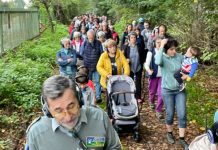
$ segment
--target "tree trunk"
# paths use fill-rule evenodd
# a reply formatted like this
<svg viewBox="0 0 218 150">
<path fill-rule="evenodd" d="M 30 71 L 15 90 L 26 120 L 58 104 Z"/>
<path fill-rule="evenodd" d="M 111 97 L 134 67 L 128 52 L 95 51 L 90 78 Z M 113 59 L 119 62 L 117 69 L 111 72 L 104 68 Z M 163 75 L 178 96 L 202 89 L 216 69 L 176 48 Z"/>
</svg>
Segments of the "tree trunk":
<svg viewBox="0 0 218 150">
<path fill-rule="evenodd" d="M 66 16 L 62 6 L 59 4 L 55 4 L 57 5 L 53 5 L 53 12 L 56 17 L 57 20 L 64 24 L 69 24 L 69 22 Z"/>
<path fill-rule="evenodd" d="M 49 24 L 51 28 L 51 32 L 54 33 L 54 23 L 53 25 L 51 14 L 49 10 L 49 5 L 47 0 L 43 0 L 40 2 L 42 2 L 46 10 L 48 16 L 49 22 Z"/>
</svg>

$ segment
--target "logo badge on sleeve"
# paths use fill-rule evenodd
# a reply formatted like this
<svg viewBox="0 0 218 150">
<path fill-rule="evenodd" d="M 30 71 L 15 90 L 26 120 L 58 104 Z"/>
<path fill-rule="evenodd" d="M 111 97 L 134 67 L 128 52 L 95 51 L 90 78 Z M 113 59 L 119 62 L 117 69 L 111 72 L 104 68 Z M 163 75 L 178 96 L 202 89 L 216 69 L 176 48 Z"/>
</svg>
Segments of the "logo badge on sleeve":
<svg viewBox="0 0 218 150">
<path fill-rule="evenodd" d="M 105 137 L 99 137 L 93 136 L 89 136 L 87 137 L 86 138 L 86 146 L 89 147 L 103 147 L 105 143 Z"/>
</svg>

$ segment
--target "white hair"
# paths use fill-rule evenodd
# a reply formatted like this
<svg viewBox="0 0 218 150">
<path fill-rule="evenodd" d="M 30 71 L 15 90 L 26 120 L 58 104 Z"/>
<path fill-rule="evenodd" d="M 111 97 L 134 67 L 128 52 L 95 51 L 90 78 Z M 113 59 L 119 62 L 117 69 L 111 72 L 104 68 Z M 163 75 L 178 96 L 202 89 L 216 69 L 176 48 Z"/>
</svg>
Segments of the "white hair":
<svg viewBox="0 0 218 150">
<path fill-rule="evenodd" d="M 61 39 L 61 43 L 63 46 L 65 42 L 69 42 L 70 43 L 71 42 L 69 38 L 65 37 Z"/>
<path fill-rule="evenodd" d="M 90 34 L 95 35 L 95 31 L 93 29 L 89 29 L 91 30 L 88 30 L 87 35 Z"/>
<path fill-rule="evenodd" d="M 97 36 L 98 38 L 103 37 L 105 37 L 105 33 L 103 31 L 99 31 L 97 34 Z"/>
<path fill-rule="evenodd" d="M 73 38 L 80 37 L 81 36 L 80 32 L 75 31 L 73 35 Z"/>
</svg>

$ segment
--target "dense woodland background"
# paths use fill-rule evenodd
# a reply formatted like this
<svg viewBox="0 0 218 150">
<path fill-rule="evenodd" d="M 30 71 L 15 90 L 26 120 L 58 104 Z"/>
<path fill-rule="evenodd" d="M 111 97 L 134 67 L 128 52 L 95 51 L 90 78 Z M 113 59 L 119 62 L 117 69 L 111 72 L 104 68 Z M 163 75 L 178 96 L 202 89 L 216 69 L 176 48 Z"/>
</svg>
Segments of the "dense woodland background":
<svg viewBox="0 0 218 150">
<path fill-rule="evenodd" d="M 40 107 L 39 98 L 42 82 L 48 77 L 55 73 L 57 67 L 55 61 L 55 57 L 56 53 L 60 48 L 59 42 L 61 38 L 68 35 L 68 27 L 73 17 L 86 13 L 93 13 L 99 15 L 106 15 L 115 25 L 116 31 L 121 35 L 127 23 L 131 23 L 132 21 L 142 17 L 151 22 L 152 27 L 162 23 L 168 25 L 168 32 L 180 42 L 180 49 L 183 53 L 190 45 L 201 47 L 202 55 L 200 60 L 201 64 L 197 76 L 187 85 L 188 89 L 188 115 L 189 123 L 193 124 L 203 132 L 205 129 L 205 118 L 208 117 L 208 125 L 212 124 L 212 118 L 213 114 L 218 107 L 218 64 L 218 8 L 218 0 L 191 0 L 187 1 L 181 0 L 31 0 L 33 7 L 38 7 L 40 14 L 40 20 L 42 24 L 41 34 L 34 39 L 23 43 L 17 48 L 8 51 L 5 55 L 0 58 L 0 137 L 0 149 L 22 149 L 25 134 L 25 130 L 29 124 L 35 117 L 40 115 Z M 23 8 L 25 4 L 22 0 L 16 0 L 13 2 L 4 3 L 0 1 L 0 7 Z"/>
</svg>

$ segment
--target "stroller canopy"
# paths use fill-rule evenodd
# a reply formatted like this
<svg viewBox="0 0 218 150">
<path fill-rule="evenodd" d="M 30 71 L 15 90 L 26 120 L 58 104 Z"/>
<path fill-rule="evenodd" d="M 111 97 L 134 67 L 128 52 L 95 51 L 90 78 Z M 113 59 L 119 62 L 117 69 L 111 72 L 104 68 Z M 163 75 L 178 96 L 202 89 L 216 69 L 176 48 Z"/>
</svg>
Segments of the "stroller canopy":
<svg viewBox="0 0 218 150">
<path fill-rule="evenodd" d="M 123 82 L 125 84 L 117 84 L 115 85 L 119 87 L 116 87 L 117 90 L 118 88 L 120 92 L 122 88 L 122 91 L 133 92 L 135 92 L 136 88 L 135 89 L 135 84 L 131 77 L 124 75 L 112 75 L 114 76 L 110 77 L 107 83 L 107 89 L 108 93 L 110 93 L 114 91 L 112 88 L 112 86 L 113 84 L 118 82 L 121 83 Z M 125 85 L 126 82 L 126 87 Z M 115 91 L 117 91 L 116 89 Z"/>
</svg>

